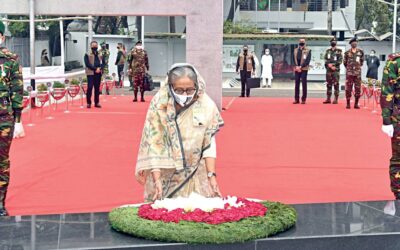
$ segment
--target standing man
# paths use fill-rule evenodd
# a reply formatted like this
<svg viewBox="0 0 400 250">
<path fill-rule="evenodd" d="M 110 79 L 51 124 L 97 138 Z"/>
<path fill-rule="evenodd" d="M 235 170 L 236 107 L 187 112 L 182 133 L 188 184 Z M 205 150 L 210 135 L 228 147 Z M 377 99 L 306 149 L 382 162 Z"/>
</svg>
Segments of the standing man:
<svg viewBox="0 0 400 250">
<path fill-rule="evenodd" d="M 104 63 L 103 76 L 102 75 L 103 81 L 109 74 L 109 62 L 110 52 L 108 48 L 107 49 L 107 45 L 104 40 L 101 44 L 101 55 L 103 59 Z M 106 94 L 108 95 L 110 94 L 107 84 L 106 87 Z"/>
<path fill-rule="evenodd" d="M 8 213 L 5 206 L 6 196 L 10 178 L 10 168 L 9 153 L 13 137 L 16 138 L 23 136 L 24 132 L 21 120 L 23 92 L 22 69 L 17 61 L 17 56 L 3 47 L 5 42 L 5 37 L 4 35 L 5 27 L 4 23 L 0 21 L 0 216 L 7 216 Z"/>
<path fill-rule="evenodd" d="M 343 58 L 342 54 L 342 50 L 336 47 L 337 43 L 336 38 L 332 38 L 330 42 L 331 44 L 331 48 L 327 49 L 324 57 L 325 63 L 326 72 L 327 92 L 327 99 L 322 103 L 327 104 L 331 104 L 332 86 L 334 87 L 334 99 L 333 104 L 338 104 L 339 90 L 340 67 L 341 63 L 342 65 Z"/>
<path fill-rule="evenodd" d="M 305 104 L 306 103 L 307 95 L 307 78 L 309 66 L 311 59 L 311 50 L 309 50 L 306 46 L 306 42 L 304 38 L 300 38 L 302 39 L 299 39 L 299 45 L 294 51 L 294 57 L 295 69 L 294 67 L 295 75 L 295 100 L 292 104 L 299 104 L 300 96 L 300 81 L 301 79 L 302 87 L 302 93 L 301 104 Z"/>
<path fill-rule="evenodd" d="M 123 86 L 122 77 L 123 74 L 126 57 L 126 52 L 125 54 L 124 48 L 122 43 L 118 43 L 118 44 L 117 48 L 118 52 L 116 60 L 115 65 L 117 65 L 117 69 L 119 81 L 119 87 L 121 87 Z"/>
<path fill-rule="evenodd" d="M 130 66 L 130 64 L 132 61 L 132 53 L 128 53 L 127 57 L 128 67 L 128 79 L 130 84 L 130 88 L 129 91 L 134 91 L 134 87 L 133 74 L 131 70 L 129 70 Z M 130 51 L 131 51 L 135 48 L 131 48 Z"/>
<path fill-rule="evenodd" d="M 137 102 L 137 95 L 139 90 L 140 90 L 141 96 L 141 102 L 145 102 L 144 97 L 144 78 L 145 74 L 149 69 L 149 65 L 147 53 L 144 49 L 142 45 L 142 42 L 139 40 L 135 45 L 135 47 L 131 50 L 130 54 L 129 68 L 129 73 L 133 75 L 132 76 L 134 81 L 134 97 L 133 102 Z"/>
<path fill-rule="evenodd" d="M 91 99 L 93 88 L 95 93 L 94 100 L 96 108 L 102 108 L 99 102 L 100 86 L 102 74 L 104 67 L 104 62 L 101 56 L 98 51 L 98 45 L 97 41 L 92 41 L 90 45 L 91 45 L 91 51 L 85 54 L 84 60 L 86 68 L 85 70 L 86 72 L 88 82 L 87 95 L 86 94 L 87 100 L 87 108 L 91 108 Z"/>
<path fill-rule="evenodd" d="M 400 59 L 400 53 L 399 53 L 389 55 L 389 56 L 383 72 L 382 85 L 382 89 L 380 103 L 382 110 L 382 116 L 383 120 L 382 131 L 390 137 L 391 137 L 392 152 L 392 156 L 390 160 L 389 174 L 390 174 L 391 189 L 396 200 L 400 200 L 400 125 L 398 121 L 400 120 L 400 98 L 398 94 L 400 87 L 399 71 Z M 393 215 L 395 214 L 395 205 L 393 201 L 389 201 L 385 207 L 384 212 Z"/>
<path fill-rule="evenodd" d="M 366 77 L 370 79 L 378 80 L 378 70 L 380 65 L 380 61 L 378 57 L 374 54 L 376 54 L 375 50 L 371 50 L 369 57 L 367 59 L 367 65 L 368 69 Z"/>
<path fill-rule="evenodd" d="M 273 58 L 270 54 L 270 50 L 268 48 L 266 49 L 265 50 L 265 54 L 263 55 L 261 59 L 262 71 L 261 77 L 262 79 L 262 84 L 263 88 L 267 87 L 266 80 L 267 78 L 268 80 L 268 88 L 271 88 L 273 76 L 272 74 Z"/>
<path fill-rule="evenodd" d="M 361 69 L 363 65 L 364 59 L 364 51 L 356 47 L 358 42 L 354 36 L 350 41 L 351 48 L 345 52 L 344 59 L 344 65 L 346 68 L 346 100 L 347 102 L 346 109 L 350 109 L 350 101 L 352 94 L 353 84 L 355 91 L 355 100 L 354 109 L 359 109 L 360 108 L 358 104 L 361 93 Z"/>
<path fill-rule="evenodd" d="M 249 97 L 250 95 L 250 88 L 248 88 L 247 83 L 247 79 L 252 77 L 250 76 L 255 74 L 255 62 L 254 58 L 252 54 L 248 52 L 248 46 L 244 44 L 242 53 L 239 54 L 237 61 L 236 67 L 236 71 L 239 75 L 240 72 L 241 84 L 241 93 L 240 97 L 245 97 L 245 89 L 246 91 L 246 96 Z"/>
</svg>

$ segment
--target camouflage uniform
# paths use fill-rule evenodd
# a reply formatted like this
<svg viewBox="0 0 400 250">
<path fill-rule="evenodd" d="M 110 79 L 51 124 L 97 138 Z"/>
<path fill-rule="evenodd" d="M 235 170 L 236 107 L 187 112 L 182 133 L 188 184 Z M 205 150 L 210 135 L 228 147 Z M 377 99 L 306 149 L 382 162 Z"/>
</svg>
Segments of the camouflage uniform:
<svg viewBox="0 0 400 250">
<path fill-rule="evenodd" d="M 0 209 L 4 208 L 4 204 L 9 183 L 10 169 L 9 152 L 13 136 L 15 122 L 20 122 L 22 109 L 23 91 L 22 70 L 17 60 L 17 56 L 5 49 L 1 49 L 0 52 L 0 135 L 1 133 L 0 140 Z"/>
<path fill-rule="evenodd" d="M 147 53 L 145 50 L 141 49 L 134 48 L 130 53 L 130 59 L 129 64 L 130 74 L 132 74 L 134 82 L 135 83 L 134 87 L 135 101 L 137 98 L 137 94 L 139 90 L 140 90 L 143 101 L 144 91 L 144 78 L 145 72 L 149 70 L 149 65 Z"/>
<path fill-rule="evenodd" d="M 362 49 L 356 48 L 356 52 L 354 54 L 351 49 L 345 52 L 344 59 L 344 65 L 346 68 L 346 98 L 348 101 L 351 99 L 353 86 L 354 84 L 355 94 L 355 99 L 357 103 L 361 94 L 361 69 L 363 65 L 364 59 L 364 53 Z"/>
<path fill-rule="evenodd" d="M 102 49 L 100 55 L 101 53 L 102 59 L 103 57 L 104 62 L 103 77 L 109 75 L 109 63 L 110 51 L 107 49 Z"/>
<path fill-rule="evenodd" d="M 328 49 L 327 49 L 324 57 L 326 70 L 327 92 L 327 102 L 329 99 L 329 103 L 332 93 L 332 85 L 334 88 L 334 92 L 335 100 L 336 104 L 339 96 L 339 90 L 340 68 L 341 63 L 342 65 L 343 58 L 342 54 L 342 50 L 338 48 L 330 48 Z M 331 64 L 336 67 L 336 70 L 332 70 L 332 69 L 328 67 L 328 64 Z"/>
<path fill-rule="evenodd" d="M 134 87 L 133 74 L 130 69 L 129 71 L 128 69 L 128 81 L 129 79 L 131 89 L 129 90 L 133 91 Z M 129 70 L 130 68 L 130 64 L 132 61 L 132 53 L 129 53 L 127 57 L 128 64 Z M 131 50 L 133 50 L 132 48 Z"/>
<path fill-rule="evenodd" d="M 107 48 L 103 48 L 102 46 L 102 49 L 100 53 L 104 61 L 103 76 L 103 81 L 109 74 L 109 62 L 110 52 Z M 107 85 L 106 86 L 106 92 L 109 96 L 110 93 L 108 92 L 110 91 Z"/>
<path fill-rule="evenodd" d="M 392 146 L 392 156 L 390 160 L 390 167 L 389 171 L 392 191 L 397 199 L 400 199 L 400 76 L 398 72 L 400 61 L 400 53 L 389 55 L 388 60 L 384 69 L 382 81 L 381 103 L 383 123 L 385 125 L 394 125 L 394 133 L 391 140 Z"/>
</svg>

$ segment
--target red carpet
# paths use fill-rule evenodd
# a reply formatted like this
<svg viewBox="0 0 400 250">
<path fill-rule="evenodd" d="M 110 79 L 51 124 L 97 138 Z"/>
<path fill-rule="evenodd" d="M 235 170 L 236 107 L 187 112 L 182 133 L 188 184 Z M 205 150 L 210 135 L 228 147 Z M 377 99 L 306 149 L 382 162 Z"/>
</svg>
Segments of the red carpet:
<svg viewBox="0 0 400 250">
<path fill-rule="evenodd" d="M 218 179 L 223 193 L 247 197 L 275 200 L 290 203 L 305 203 L 374 200 L 383 200 L 392 198 L 389 186 L 388 163 L 390 152 L 390 141 L 380 131 L 381 118 L 366 110 L 345 110 L 343 105 L 322 105 L 319 99 L 310 100 L 307 105 L 292 105 L 290 99 L 251 98 L 247 99 L 236 99 L 223 115 L 226 124 L 217 138 L 218 150 Z M 69 115 L 58 111 L 54 115 L 57 119 L 49 120 L 38 117 L 34 118 L 35 127 L 25 127 L 27 135 L 24 139 L 14 140 L 11 151 L 12 173 L 7 205 L 11 214 L 40 214 L 73 212 L 106 211 L 123 204 L 141 202 L 143 190 L 134 180 L 134 171 L 137 151 L 148 103 L 132 103 L 130 97 L 119 97 L 115 100 L 108 96 L 107 102 L 102 101 L 103 109 L 80 109 L 76 103 Z M 224 98 L 225 107 L 233 98 Z M 64 106 L 60 104 L 59 109 L 63 110 Z"/>
</svg>

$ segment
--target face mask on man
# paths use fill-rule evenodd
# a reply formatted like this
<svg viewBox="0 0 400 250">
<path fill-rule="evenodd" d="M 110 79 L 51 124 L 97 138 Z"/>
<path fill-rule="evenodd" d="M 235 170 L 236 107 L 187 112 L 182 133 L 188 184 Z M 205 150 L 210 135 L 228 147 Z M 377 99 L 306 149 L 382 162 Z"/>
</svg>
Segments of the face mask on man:
<svg viewBox="0 0 400 250">
<path fill-rule="evenodd" d="M 137 45 L 136 48 L 139 49 L 143 49 L 143 46 L 141 45 Z"/>
<path fill-rule="evenodd" d="M 267 49 L 265 52 L 266 55 L 269 55 L 270 53 L 269 49 L 268 51 Z"/>
<path fill-rule="evenodd" d="M 351 46 L 353 48 L 357 48 L 357 43 L 352 43 Z"/>
<path fill-rule="evenodd" d="M 375 56 L 375 53 L 371 52 L 370 55 L 371 57 Z"/>
<path fill-rule="evenodd" d="M 194 97 L 195 93 L 191 95 L 181 95 L 174 92 L 174 90 L 172 90 L 172 92 L 174 96 L 175 101 L 181 106 L 183 107 L 187 105 L 191 102 Z"/>
<path fill-rule="evenodd" d="M 334 47 L 338 44 L 335 42 L 331 42 L 331 46 Z"/>
<path fill-rule="evenodd" d="M 302 47 L 306 44 L 304 42 L 300 42 L 299 45 L 300 46 Z"/>
<path fill-rule="evenodd" d="M 92 47 L 91 50 L 92 48 L 92 52 L 95 52 L 93 53 L 97 52 L 98 48 L 99 47 Z"/>
</svg>

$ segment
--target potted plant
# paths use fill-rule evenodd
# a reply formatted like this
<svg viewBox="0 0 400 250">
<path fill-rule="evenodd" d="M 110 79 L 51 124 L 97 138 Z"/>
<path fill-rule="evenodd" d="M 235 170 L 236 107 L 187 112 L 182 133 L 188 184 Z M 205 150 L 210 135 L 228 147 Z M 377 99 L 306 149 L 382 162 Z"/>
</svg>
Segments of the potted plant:
<svg viewBox="0 0 400 250">
<path fill-rule="evenodd" d="M 65 84 L 58 81 L 55 81 L 53 84 L 53 90 L 51 92 L 52 97 L 57 101 L 63 99 L 66 93 Z"/>
<path fill-rule="evenodd" d="M 88 83 L 86 76 L 84 79 L 83 77 L 82 84 L 82 89 L 85 94 L 87 93 L 87 84 L 88 86 L 87 81 Z"/>
<path fill-rule="evenodd" d="M 43 106 L 49 99 L 49 97 L 48 88 L 46 84 L 39 84 L 37 87 L 37 98 L 41 103 L 42 108 Z"/>
<path fill-rule="evenodd" d="M 70 84 L 68 88 L 68 92 L 71 98 L 73 98 L 79 94 L 80 90 L 80 85 L 79 87 L 80 83 L 79 80 L 75 79 L 72 79 L 70 82 Z"/>
</svg>

